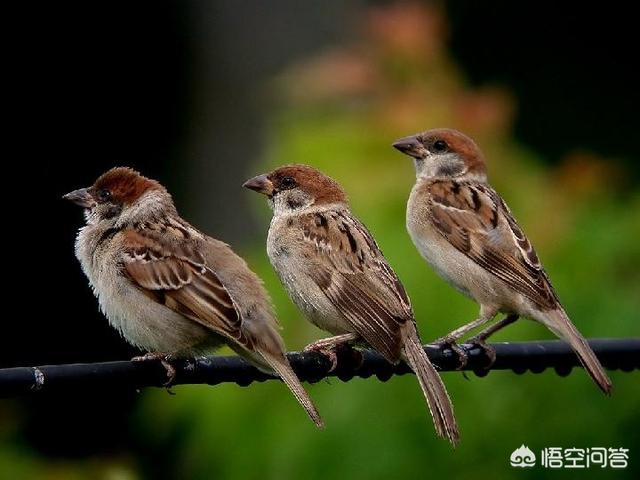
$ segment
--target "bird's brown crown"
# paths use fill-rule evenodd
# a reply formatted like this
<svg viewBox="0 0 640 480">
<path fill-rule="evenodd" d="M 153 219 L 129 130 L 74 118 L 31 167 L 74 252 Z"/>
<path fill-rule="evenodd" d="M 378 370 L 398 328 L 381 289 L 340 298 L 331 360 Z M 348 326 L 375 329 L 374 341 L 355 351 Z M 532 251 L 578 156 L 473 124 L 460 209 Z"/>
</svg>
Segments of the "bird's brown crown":
<svg viewBox="0 0 640 480">
<path fill-rule="evenodd" d="M 117 167 L 108 171 L 99 177 L 91 188 L 93 195 L 99 195 L 103 192 L 107 192 L 113 200 L 123 204 L 132 204 L 146 192 L 152 190 L 164 190 L 164 188 L 156 181 L 143 176 L 138 172 L 131 168 L 127 167 Z"/>
<path fill-rule="evenodd" d="M 322 204 L 343 203 L 347 203 L 347 198 L 346 194 L 340 185 L 334 180 L 316 169 L 306 165 L 290 165 L 281 167 L 268 174 L 268 178 L 272 183 L 275 189 L 279 191 L 295 188 L 299 188 L 314 198 L 316 205 Z"/>
<path fill-rule="evenodd" d="M 426 131 L 416 136 L 422 143 L 426 149 L 432 153 L 445 153 L 450 152 L 458 154 L 464 161 L 468 168 L 468 172 L 480 172 L 484 173 L 486 169 L 484 157 L 480 149 L 474 141 L 466 135 L 454 129 L 439 128 Z"/>
</svg>

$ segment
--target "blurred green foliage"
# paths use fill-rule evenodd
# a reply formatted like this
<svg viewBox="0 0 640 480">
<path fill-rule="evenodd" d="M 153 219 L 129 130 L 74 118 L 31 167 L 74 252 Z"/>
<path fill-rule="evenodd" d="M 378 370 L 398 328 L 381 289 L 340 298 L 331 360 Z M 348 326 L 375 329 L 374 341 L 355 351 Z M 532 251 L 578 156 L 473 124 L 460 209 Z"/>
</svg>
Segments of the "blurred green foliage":
<svg viewBox="0 0 640 480">
<path fill-rule="evenodd" d="M 608 160 L 577 151 L 551 170 L 510 137 L 511 117 L 516 108 L 507 91 L 491 88 L 476 90 L 468 88 L 445 51 L 443 22 L 438 10 L 406 6 L 373 10 L 363 21 L 360 40 L 295 67 L 272 85 L 282 101 L 270 124 L 268 149 L 249 176 L 282 164 L 303 163 L 315 166 L 338 180 L 349 194 L 353 210 L 370 229 L 410 294 L 423 340 L 429 341 L 476 317 L 477 306 L 441 281 L 420 258 L 404 228 L 405 203 L 415 178 L 411 162 L 389 146 L 395 138 L 440 125 L 459 128 L 476 138 L 487 156 L 491 182 L 501 192 L 538 251 L 570 316 L 586 337 L 639 336 L 640 192 L 624 184 L 624 172 L 609 168 Z M 494 372 L 482 379 L 457 373 L 443 374 L 456 409 L 463 439 L 456 450 L 436 437 L 415 377 L 408 375 L 382 383 L 376 380 L 327 381 L 308 387 L 328 426 L 325 431 L 317 431 L 282 383 L 270 382 L 245 388 L 234 385 L 177 387 L 175 398 L 153 388 L 142 392 L 130 434 L 153 455 L 163 455 L 169 478 L 321 479 L 334 478 L 364 479 L 440 477 L 464 479 L 496 474 L 504 479 L 547 478 L 554 472 L 538 467 L 526 470 L 510 468 L 509 454 L 523 443 L 538 453 L 543 447 L 630 447 L 632 461 L 628 470 L 581 471 L 581 477 L 638 478 L 640 417 L 637 373 L 610 372 L 616 390 L 610 399 L 603 396 L 580 368 L 564 379 L 549 371 L 537 375 Z M 0 478 L 86 478 L 127 479 L 142 476 L 144 462 L 135 458 L 55 465 L 31 458 L 29 454 L 0 440 Z M 298 349 L 324 335 L 304 320 L 287 297 L 266 259 L 264 244 L 270 214 L 264 200 L 255 196 L 255 215 L 261 218 L 264 233 L 242 252 L 271 291 L 289 349 Z M 495 341 L 552 339 L 545 327 L 523 319 L 495 336 Z"/>
</svg>

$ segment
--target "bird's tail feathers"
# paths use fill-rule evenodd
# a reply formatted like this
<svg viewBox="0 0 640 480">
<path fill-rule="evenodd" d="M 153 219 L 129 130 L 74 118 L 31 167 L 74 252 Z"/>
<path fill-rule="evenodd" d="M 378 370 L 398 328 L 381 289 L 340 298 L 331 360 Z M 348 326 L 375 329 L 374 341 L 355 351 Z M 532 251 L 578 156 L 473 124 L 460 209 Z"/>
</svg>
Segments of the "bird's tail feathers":
<svg viewBox="0 0 640 480">
<path fill-rule="evenodd" d="M 593 351 L 585 339 L 570 320 L 562 308 L 546 313 L 545 325 L 555 333 L 559 337 L 563 339 L 569 343 L 577 355 L 584 368 L 594 381 L 605 394 L 610 395 L 612 388 L 612 383 L 602 365 Z"/>
<path fill-rule="evenodd" d="M 459 440 L 459 431 L 452 404 L 444 384 L 437 371 L 430 361 L 420 341 L 414 326 L 413 331 L 408 334 L 404 346 L 404 357 L 416 375 L 428 405 L 438 435 L 449 440 L 455 446 Z"/>
<path fill-rule="evenodd" d="M 318 428 L 324 428 L 324 423 L 312 400 L 302 385 L 299 379 L 293 370 L 284 354 L 276 354 L 265 351 L 257 351 L 264 359 L 271 369 L 273 369 L 288 387 L 299 403 L 304 408 L 308 415 Z"/>
</svg>

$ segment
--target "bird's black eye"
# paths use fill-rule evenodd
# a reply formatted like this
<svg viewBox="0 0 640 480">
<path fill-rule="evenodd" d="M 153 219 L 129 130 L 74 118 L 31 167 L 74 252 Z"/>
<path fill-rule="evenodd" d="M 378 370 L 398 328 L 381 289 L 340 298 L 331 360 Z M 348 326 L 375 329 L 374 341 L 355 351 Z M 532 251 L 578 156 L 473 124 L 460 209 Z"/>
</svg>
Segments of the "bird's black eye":
<svg viewBox="0 0 640 480">
<path fill-rule="evenodd" d="M 96 194 L 97 200 L 100 202 L 104 202 L 108 201 L 111 197 L 111 193 L 109 190 L 105 189 L 99 189 Z"/>
<path fill-rule="evenodd" d="M 446 141 L 442 140 L 436 140 L 433 145 L 433 150 L 440 153 L 444 152 L 448 150 L 448 145 Z"/>
<path fill-rule="evenodd" d="M 284 190 L 295 188 L 296 184 L 295 180 L 291 177 L 283 177 L 280 183 L 280 188 Z"/>
</svg>

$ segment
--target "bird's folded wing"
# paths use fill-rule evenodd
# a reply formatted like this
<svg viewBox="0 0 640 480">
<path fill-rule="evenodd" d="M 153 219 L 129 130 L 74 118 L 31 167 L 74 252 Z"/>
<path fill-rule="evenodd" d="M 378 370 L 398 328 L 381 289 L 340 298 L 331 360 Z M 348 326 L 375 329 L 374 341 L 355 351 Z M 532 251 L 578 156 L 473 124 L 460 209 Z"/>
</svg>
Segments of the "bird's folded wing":
<svg viewBox="0 0 640 480">
<path fill-rule="evenodd" d="M 303 239 L 319 258 L 317 262 L 310 262 L 307 272 L 338 311 L 343 315 L 355 332 L 393 363 L 399 359 L 402 343 L 400 328 L 405 321 L 414 321 L 409 299 L 402 285 L 382 254 L 367 229 L 346 210 L 327 212 L 319 212 L 302 216 L 300 222 Z"/>
<path fill-rule="evenodd" d="M 124 270 L 132 282 L 151 298 L 217 333 L 233 340 L 245 347 L 251 349 L 251 339 L 246 337 L 242 330 L 242 319 L 231 296 L 214 271 L 207 266 L 196 245 L 181 236 L 166 230 L 161 233 L 150 230 L 124 230 L 127 247 L 123 255 Z"/>
<path fill-rule="evenodd" d="M 525 296 L 541 308 L 550 309 L 558 307 L 558 299 L 538 258 L 534 249 L 518 225 L 505 203 L 496 192 L 484 184 L 468 182 L 444 181 L 435 181 L 428 188 L 429 219 L 438 232 L 457 249 L 486 270 L 504 281 L 515 290 Z"/>
</svg>

